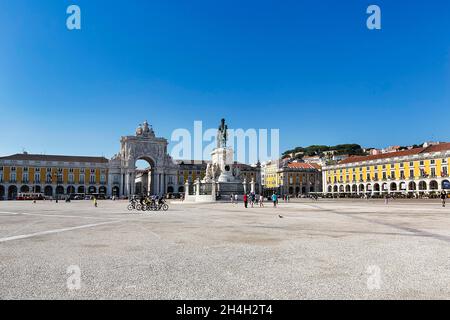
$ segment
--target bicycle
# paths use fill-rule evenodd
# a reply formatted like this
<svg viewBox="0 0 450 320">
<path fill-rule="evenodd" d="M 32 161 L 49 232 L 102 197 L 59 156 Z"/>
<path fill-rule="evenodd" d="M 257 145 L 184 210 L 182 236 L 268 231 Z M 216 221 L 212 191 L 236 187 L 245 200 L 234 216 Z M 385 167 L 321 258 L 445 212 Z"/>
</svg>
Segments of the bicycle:
<svg viewBox="0 0 450 320">
<path fill-rule="evenodd" d="M 131 211 L 136 210 L 136 207 L 138 203 L 136 202 L 138 201 L 132 200 L 128 206 L 127 207 L 128 210 Z"/>
</svg>

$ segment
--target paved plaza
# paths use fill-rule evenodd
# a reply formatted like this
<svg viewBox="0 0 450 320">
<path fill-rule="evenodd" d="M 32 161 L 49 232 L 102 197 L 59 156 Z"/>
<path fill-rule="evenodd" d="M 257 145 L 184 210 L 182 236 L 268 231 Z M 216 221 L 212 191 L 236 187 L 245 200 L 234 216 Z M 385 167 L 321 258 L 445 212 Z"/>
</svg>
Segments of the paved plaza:
<svg viewBox="0 0 450 320">
<path fill-rule="evenodd" d="M 387 205 L 381 200 L 324 200 L 314 201 L 305 199 L 282 204 L 274 210 L 268 202 L 265 208 L 244 208 L 242 204 L 194 204 L 171 202 L 169 212 L 130 214 L 126 209 L 127 201 L 100 201 L 97 209 L 90 201 L 66 203 L 44 202 L 0 202 L 0 299 L 7 299 L 245 299 L 446 299 L 450 297 L 450 207 L 442 208 L 438 200 L 396 200 Z M 69 289 L 68 280 L 73 274 L 74 266 L 80 270 L 81 288 Z"/>
</svg>

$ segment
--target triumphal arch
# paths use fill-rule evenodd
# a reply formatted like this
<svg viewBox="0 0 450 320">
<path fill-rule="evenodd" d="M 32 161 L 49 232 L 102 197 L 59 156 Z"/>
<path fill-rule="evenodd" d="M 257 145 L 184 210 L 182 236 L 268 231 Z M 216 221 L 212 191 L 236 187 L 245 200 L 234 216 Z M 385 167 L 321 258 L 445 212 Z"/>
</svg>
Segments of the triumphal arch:
<svg viewBox="0 0 450 320">
<path fill-rule="evenodd" d="M 152 127 L 146 121 L 136 129 L 135 135 L 129 136 L 123 136 L 121 139 L 121 148 L 120 153 L 116 154 L 110 161 L 109 174 L 109 190 L 118 190 L 121 197 L 134 195 L 136 192 L 136 180 L 137 174 L 145 175 L 145 172 L 138 171 L 136 167 L 137 160 L 143 160 L 147 161 L 149 166 L 147 170 L 146 186 L 144 188 L 148 194 L 153 194 L 160 195 L 178 190 L 177 170 L 178 166 L 169 155 L 167 150 L 168 142 L 165 138 L 157 137 Z"/>
</svg>

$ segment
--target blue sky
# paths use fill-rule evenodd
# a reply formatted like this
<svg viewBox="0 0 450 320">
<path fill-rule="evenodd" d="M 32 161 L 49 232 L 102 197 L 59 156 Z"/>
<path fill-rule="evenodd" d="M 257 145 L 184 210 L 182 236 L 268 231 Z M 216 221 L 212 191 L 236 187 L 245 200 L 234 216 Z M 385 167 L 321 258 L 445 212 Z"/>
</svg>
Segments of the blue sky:
<svg viewBox="0 0 450 320">
<path fill-rule="evenodd" d="M 238 1 L 232 0 L 150 1 L 50 0 L 44 1 L 0 0 L 0 156 L 25 151 L 36 153 L 110 156 L 119 151 L 119 136 L 133 133 L 137 125 L 147 118 L 159 136 L 169 137 L 175 128 L 193 129 L 193 120 L 202 120 L 205 127 L 216 127 L 223 116 L 232 128 L 280 128 L 281 151 L 300 145 L 354 143 L 376 147 L 396 144 L 405 145 L 431 140 L 450 140 L 450 4 L 445 1 L 363 1 L 357 0 L 335 1 Z M 377 3 L 382 9 L 382 31 L 371 31 L 366 28 L 366 7 Z M 66 8 L 71 4 L 78 4 L 82 11 L 82 31 L 69 31 L 66 27 Z"/>
</svg>

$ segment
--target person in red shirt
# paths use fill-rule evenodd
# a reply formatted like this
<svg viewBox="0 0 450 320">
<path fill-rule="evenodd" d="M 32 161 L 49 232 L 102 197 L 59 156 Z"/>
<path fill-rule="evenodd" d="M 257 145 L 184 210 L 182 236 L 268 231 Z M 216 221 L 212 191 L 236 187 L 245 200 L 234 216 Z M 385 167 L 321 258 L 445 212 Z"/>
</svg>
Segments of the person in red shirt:
<svg viewBox="0 0 450 320">
<path fill-rule="evenodd" d="M 244 194 L 243 199 L 245 208 L 249 207 L 248 206 L 248 198 L 247 194 Z"/>
</svg>

